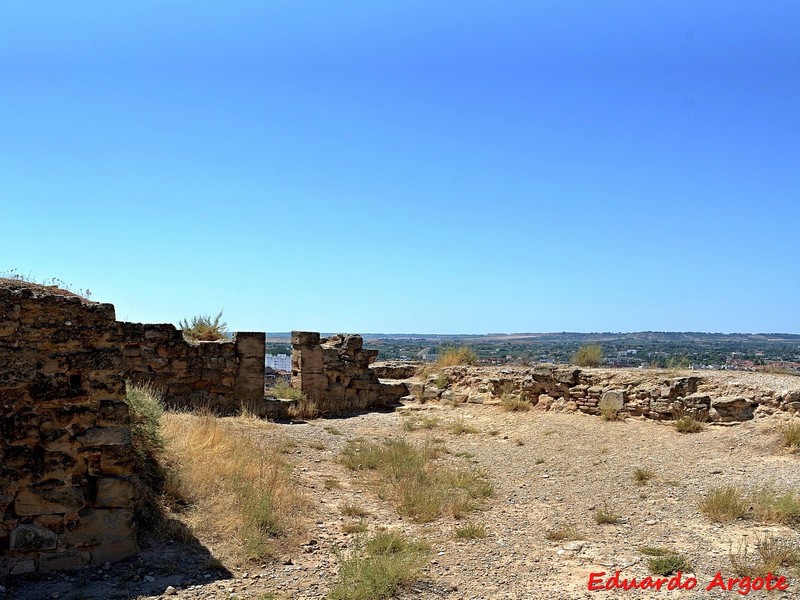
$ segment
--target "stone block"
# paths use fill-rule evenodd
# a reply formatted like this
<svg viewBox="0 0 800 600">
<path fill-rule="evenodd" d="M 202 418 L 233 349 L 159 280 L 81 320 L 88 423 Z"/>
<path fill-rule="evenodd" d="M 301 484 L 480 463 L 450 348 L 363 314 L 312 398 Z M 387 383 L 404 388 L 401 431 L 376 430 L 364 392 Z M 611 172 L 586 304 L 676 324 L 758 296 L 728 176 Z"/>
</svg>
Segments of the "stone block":
<svg viewBox="0 0 800 600">
<path fill-rule="evenodd" d="M 97 487 L 97 495 L 95 505 L 100 508 L 129 508 L 133 506 L 134 489 L 133 485 L 129 480 L 119 477 L 103 477 L 98 480 Z"/>
<path fill-rule="evenodd" d="M 76 437 L 80 443 L 85 446 L 97 446 L 128 445 L 131 443 L 131 432 L 129 427 L 92 427 Z"/>
<path fill-rule="evenodd" d="M 72 485 L 66 485 L 57 480 L 47 480 L 47 481 L 20 488 L 14 501 L 14 510 L 17 515 L 24 516 L 33 516 L 47 514 L 59 514 L 76 512 L 85 506 L 85 498 L 80 487 Z"/>
<path fill-rule="evenodd" d="M 25 552 L 55 549 L 58 541 L 58 537 L 56 533 L 39 525 L 33 524 L 24 524 L 16 527 L 10 534 L 9 547 L 10 551 Z"/>
<path fill-rule="evenodd" d="M 291 344 L 294 346 L 312 346 L 320 344 L 320 334 L 317 332 L 291 331 Z"/>
<path fill-rule="evenodd" d="M 84 511 L 80 514 L 78 527 L 73 531 L 69 531 L 63 534 L 64 541 L 69 545 L 80 547 L 90 547 L 113 542 L 130 540 L 134 538 L 133 511 L 129 509 L 119 508 L 112 508 L 108 509 L 97 509 Z"/>
</svg>

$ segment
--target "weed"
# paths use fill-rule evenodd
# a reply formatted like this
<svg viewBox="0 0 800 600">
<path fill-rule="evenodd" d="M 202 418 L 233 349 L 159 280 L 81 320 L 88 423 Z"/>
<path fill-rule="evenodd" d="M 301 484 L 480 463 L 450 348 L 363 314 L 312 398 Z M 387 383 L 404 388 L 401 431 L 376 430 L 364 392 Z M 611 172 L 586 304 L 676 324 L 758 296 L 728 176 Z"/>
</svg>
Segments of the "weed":
<svg viewBox="0 0 800 600">
<path fill-rule="evenodd" d="M 572 525 L 567 526 L 563 526 L 549 531 L 545 534 L 545 538 L 550 541 L 571 541 L 583 539 L 583 535 Z"/>
<path fill-rule="evenodd" d="M 478 523 L 468 523 L 454 529 L 455 537 L 459 539 L 479 539 L 487 537 L 487 531 L 485 525 Z"/>
<path fill-rule="evenodd" d="M 191 322 L 185 319 L 179 322 L 179 327 L 183 332 L 184 339 L 195 342 L 202 341 L 215 341 L 228 339 L 227 326 L 224 322 L 220 322 L 222 315 L 222 310 L 213 319 L 209 316 L 198 315 L 192 318 Z"/>
<path fill-rule="evenodd" d="M 309 448 L 310 448 L 318 450 L 323 450 L 327 448 L 326 444 L 322 442 L 318 441 L 312 441 L 308 444 Z"/>
<path fill-rule="evenodd" d="M 403 421 L 402 428 L 407 431 L 413 431 L 422 429 L 429 430 L 436 428 L 440 424 L 440 419 L 435 416 L 422 416 L 414 415 Z"/>
<path fill-rule="evenodd" d="M 705 427 L 704 423 L 693 416 L 685 415 L 678 418 L 674 423 L 676 430 L 680 433 L 696 433 L 702 431 Z"/>
<path fill-rule="evenodd" d="M 272 387 L 267 389 L 269 393 L 276 398 L 282 399 L 301 400 L 306 398 L 305 394 L 300 390 L 293 387 L 286 381 L 281 379 L 276 381 Z"/>
<path fill-rule="evenodd" d="M 137 522 L 145 529 L 154 529 L 163 524 L 163 516 L 159 496 L 168 474 L 164 467 L 165 441 L 160 430 L 160 421 L 164 414 L 162 393 L 149 383 L 138 384 L 127 381 L 126 386 L 126 402 L 128 406 L 130 418 L 131 440 L 136 459 L 136 467 L 133 482 L 135 490 L 135 509 Z"/>
<path fill-rule="evenodd" d="M 679 571 L 689 572 L 693 569 L 687 558 L 680 554 L 669 552 L 663 555 L 651 557 L 647 562 L 649 570 L 654 574 L 665 577 L 670 576 Z"/>
<path fill-rule="evenodd" d="M 621 521 L 621 517 L 609 504 L 605 502 L 597 507 L 594 515 L 594 519 L 597 524 L 616 524 Z"/>
<path fill-rule="evenodd" d="M 436 377 L 435 384 L 438 388 L 443 389 L 447 388 L 449 384 L 449 378 L 447 374 L 440 372 Z"/>
<path fill-rule="evenodd" d="M 756 545 L 757 551 L 754 555 L 750 553 L 746 537 L 741 541 L 736 551 L 730 550 L 729 559 L 734 572 L 737 576 L 754 578 L 763 577 L 770 573 L 775 574 L 781 572 L 781 567 L 800 568 L 800 546 L 788 540 L 783 540 L 768 534 L 762 539 L 756 536 L 757 543 Z"/>
<path fill-rule="evenodd" d="M 459 418 L 454 420 L 448 425 L 447 429 L 452 433 L 456 435 L 477 433 L 479 430 L 465 422 L 462 418 Z"/>
<path fill-rule="evenodd" d="M 363 519 L 356 522 L 346 524 L 342 525 L 342 532 L 350 534 L 363 533 L 367 531 L 368 527 L 365 521 Z"/>
<path fill-rule="evenodd" d="M 325 479 L 323 485 L 324 489 L 328 490 L 337 489 L 341 487 L 340 483 L 337 479 L 333 478 L 328 478 L 330 479 Z"/>
<path fill-rule="evenodd" d="M 341 506 L 341 510 L 342 514 L 346 516 L 357 517 L 362 517 L 367 515 L 368 513 L 364 508 L 359 505 L 350 503 L 346 503 Z"/>
<path fill-rule="evenodd" d="M 343 433 L 341 430 L 334 426 L 330 425 L 323 426 L 323 430 L 327 432 L 332 435 L 342 435 Z"/>
<path fill-rule="evenodd" d="M 587 367 L 598 367 L 604 356 L 603 348 L 598 344 L 588 344 L 580 347 L 575 353 L 572 358 L 572 363 L 578 366 Z"/>
<path fill-rule="evenodd" d="M 783 434 L 785 447 L 786 446 L 793 450 L 800 450 L 800 420 L 794 420 L 788 424 L 784 430 Z"/>
<path fill-rule="evenodd" d="M 459 347 L 450 347 L 446 348 L 440 353 L 436 363 L 438 367 L 443 367 L 465 365 L 475 365 L 478 361 L 478 356 L 474 349 L 464 346 Z"/>
<path fill-rule="evenodd" d="M 399 534 L 385 531 L 377 533 L 367 541 L 358 543 L 348 556 L 340 558 L 341 562 L 337 583 L 329 593 L 330 600 L 375 600 L 391 598 L 405 585 L 417 578 L 428 559 L 430 549 L 426 544 L 409 539 Z"/>
<path fill-rule="evenodd" d="M 502 410 L 510 412 L 520 412 L 529 411 L 532 407 L 531 402 L 518 395 L 514 394 L 505 393 L 501 397 L 500 406 Z"/>
<path fill-rule="evenodd" d="M 199 539 L 213 541 L 215 554 L 223 559 L 239 562 L 268 555 L 272 550 L 272 538 L 287 534 L 298 527 L 297 516 L 303 513 L 306 501 L 290 477 L 290 466 L 281 455 L 280 443 L 265 447 L 243 432 L 235 419 L 220 419 L 210 415 L 200 416 L 183 413 L 165 413 L 161 420 L 161 432 L 167 442 L 167 458 L 180 467 L 173 477 L 167 479 L 166 497 L 175 499 L 175 508 L 182 511 L 182 519 Z"/>
<path fill-rule="evenodd" d="M 752 516 L 756 521 L 790 524 L 800 522 L 800 500 L 794 490 L 780 492 L 770 485 L 765 485 L 751 490 L 749 496 L 749 503 L 752 508 Z"/>
<path fill-rule="evenodd" d="M 745 516 L 747 508 L 746 498 L 742 489 L 732 485 L 723 485 L 711 488 L 701 500 L 699 504 L 699 508 L 710 520 L 717 522 L 722 522 L 731 521 Z"/>
<path fill-rule="evenodd" d="M 378 494 L 392 500 L 401 514 L 407 515 L 415 522 L 430 522 L 444 514 L 450 514 L 457 518 L 478 507 L 482 500 L 491 495 L 492 486 L 484 473 L 471 468 L 444 467 L 435 461 L 442 453 L 442 449 L 430 443 L 415 445 L 404 439 L 390 439 L 382 442 L 350 441 L 342 452 L 341 461 L 345 466 L 353 470 L 373 471 L 379 487 Z"/>
<path fill-rule="evenodd" d="M 544 458 L 539 456 L 534 458 L 534 464 L 537 465 L 543 464 L 545 461 L 545 459 Z"/>
<path fill-rule="evenodd" d="M 633 477 L 634 481 L 639 485 L 644 485 L 656 476 L 655 472 L 650 469 L 644 468 L 636 468 L 634 472 Z"/>
</svg>

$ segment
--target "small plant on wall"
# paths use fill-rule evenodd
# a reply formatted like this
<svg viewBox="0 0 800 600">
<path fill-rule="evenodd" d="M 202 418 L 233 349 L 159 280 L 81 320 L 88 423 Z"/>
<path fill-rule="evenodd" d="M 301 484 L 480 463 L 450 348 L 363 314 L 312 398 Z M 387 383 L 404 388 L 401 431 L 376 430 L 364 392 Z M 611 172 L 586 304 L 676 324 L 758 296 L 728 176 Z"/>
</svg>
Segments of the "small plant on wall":
<svg viewBox="0 0 800 600">
<path fill-rule="evenodd" d="M 190 341 L 214 341 L 228 339 L 227 324 L 221 321 L 222 310 L 215 317 L 199 315 L 192 318 L 190 323 L 186 318 L 178 324 L 183 332 L 184 338 Z"/>
</svg>

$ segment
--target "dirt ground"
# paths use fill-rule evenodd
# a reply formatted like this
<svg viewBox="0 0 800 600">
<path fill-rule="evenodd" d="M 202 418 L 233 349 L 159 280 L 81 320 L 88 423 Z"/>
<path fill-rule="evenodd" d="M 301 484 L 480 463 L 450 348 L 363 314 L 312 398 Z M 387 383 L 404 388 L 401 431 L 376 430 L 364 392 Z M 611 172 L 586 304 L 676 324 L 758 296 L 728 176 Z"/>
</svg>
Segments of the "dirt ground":
<svg viewBox="0 0 800 600">
<path fill-rule="evenodd" d="M 681 435 L 668 424 L 636 419 L 612 422 L 584 414 L 559 414 L 537 411 L 507 413 L 493 405 L 448 405 L 411 403 L 396 411 L 288 424 L 243 420 L 241 427 L 268 444 L 285 436 L 293 441 L 288 449 L 298 484 L 306 490 L 312 502 L 305 536 L 274 563 L 253 564 L 231 573 L 213 569 L 213 549 L 191 548 L 175 544 L 147 549 L 138 558 L 77 573 L 7 580 L 0 590 L 0 598 L 16 599 L 175 598 L 198 600 L 214 599 L 323 598 L 335 580 L 338 566 L 337 554 L 351 546 L 356 534 L 343 533 L 343 526 L 358 519 L 341 515 L 342 504 L 360 504 L 368 513 L 364 518 L 371 531 L 380 526 L 399 529 L 430 542 L 434 552 L 421 578 L 401 593 L 400 598 L 444 599 L 717 598 L 741 598 L 737 591 L 705 590 L 717 572 L 733 577 L 728 554 L 746 538 L 751 545 L 766 533 L 797 541 L 799 533 L 793 528 L 744 520 L 722 525 L 710 522 L 698 509 L 698 501 L 709 487 L 727 483 L 747 485 L 771 483 L 779 488 L 800 487 L 800 456 L 781 448 L 780 432 L 788 416 L 773 416 L 731 426 L 708 426 L 699 434 Z M 434 437 L 448 447 L 450 460 L 470 461 L 490 474 L 495 490 L 485 509 L 466 518 L 485 525 L 488 537 L 471 540 L 456 539 L 453 529 L 461 523 L 449 518 L 417 525 L 400 516 L 388 501 L 380 499 L 371 485 L 336 461 L 346 442 L 359 436 L 370 440 L 402 435 L 416 441 Z M 656 591 L 588 591 L 590 573 L 621 571 L 621 577 L 643 577 L 649 574 L 641 546 L 667 546 L 689 557 L 698 583 L 694 590 Z M 415 415 L 436 416 L 440 424 L 431 430 L 404 431 L 402 423 Z M 569 525 L 580 533 L 578 541 L 548 541 L 546 532 Z M 786 593 L 750 592 L 749 597 L 800 597 L 800 578 L 793 577 Z M 622 517 L 618 524 L 597 525 L 593 516 L 599 508 L 610 508 Z M 651 469 L 656 477 L 643 485 L 633 480 L 636 467 Z M 454 434 L 447 426 L 454 421 L 474 427 L 478 432 Z"/>
</svg>

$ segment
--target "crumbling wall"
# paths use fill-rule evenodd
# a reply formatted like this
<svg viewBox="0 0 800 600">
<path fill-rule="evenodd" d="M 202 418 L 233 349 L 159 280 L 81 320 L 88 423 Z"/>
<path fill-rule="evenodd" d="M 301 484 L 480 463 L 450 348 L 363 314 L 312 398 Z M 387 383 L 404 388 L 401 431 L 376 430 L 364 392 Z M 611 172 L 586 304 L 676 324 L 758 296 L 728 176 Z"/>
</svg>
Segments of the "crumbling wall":
<svg viewBox="0 0 800 600">
<path fill-rule="evenodd" d="M 59 570 L 121 558 L 138 552 L 133 521 L 133 487 L 129 479 L 133 465 L 128 412 L 121 369 L 121 349 L 116 340 L 117 328 L 113 305 L 89 302 L 60 290 L 5 280 L 0 281 L 0 575 Z"/>
<path fill-rule="evenodd" d="M 234 334 L 232 340 L 208 342 L 187 342 L 180 331 L 170 324 L 157 325 L 121 322 L 119 326 L 119 339 L 122 349 L 124 377 L 137 382 L 151 382 L 164 392 L 168 403 L 175 408 L 208 408 L 220 414 L 230 414 L 239 411 L 244 406 L 256 411 L 264 401 L 265 333 L 241 332 Z"/>
<path fill-rule="evenodd" d="M 385 384 L 380 381 L 376 373 L 368 367 L 377 357 L 379 351 L 363 349 L 363 338 L 358 334 L 340 334 L 327 338 L 321 338 L 318 332 L 292 331 L 292 386 L 301 390 L 310 400 L 317 403 L 319 410 L 324 413 L 344 412 L 388 405 L 396 402 L 408 392 L 405 384 Z"/>
<path fill-rule="evenodd" d="M 732 422 L 752 419 L 757 410 L 766 413 L 777 411 L 800 412 L 800 392 L 793 390 L 752 389 L 742 385 L 722 388 L 718 382 L 699 375 L 671 374 L 632 369 L 581 369 L 573 366 L 539 365 L 534 367 L 449 367 L 420 381 L 410 383 L 410 391 L 417 399 L 476 403 L 495 402 L 505 394 L 515 394 L 530 401 L 537 409 L 570 412 L 600 413 L 600 402 L 607 403 L 630 415 L 662 420 L 685 414 L 716 422 Z"/>
</svg>

